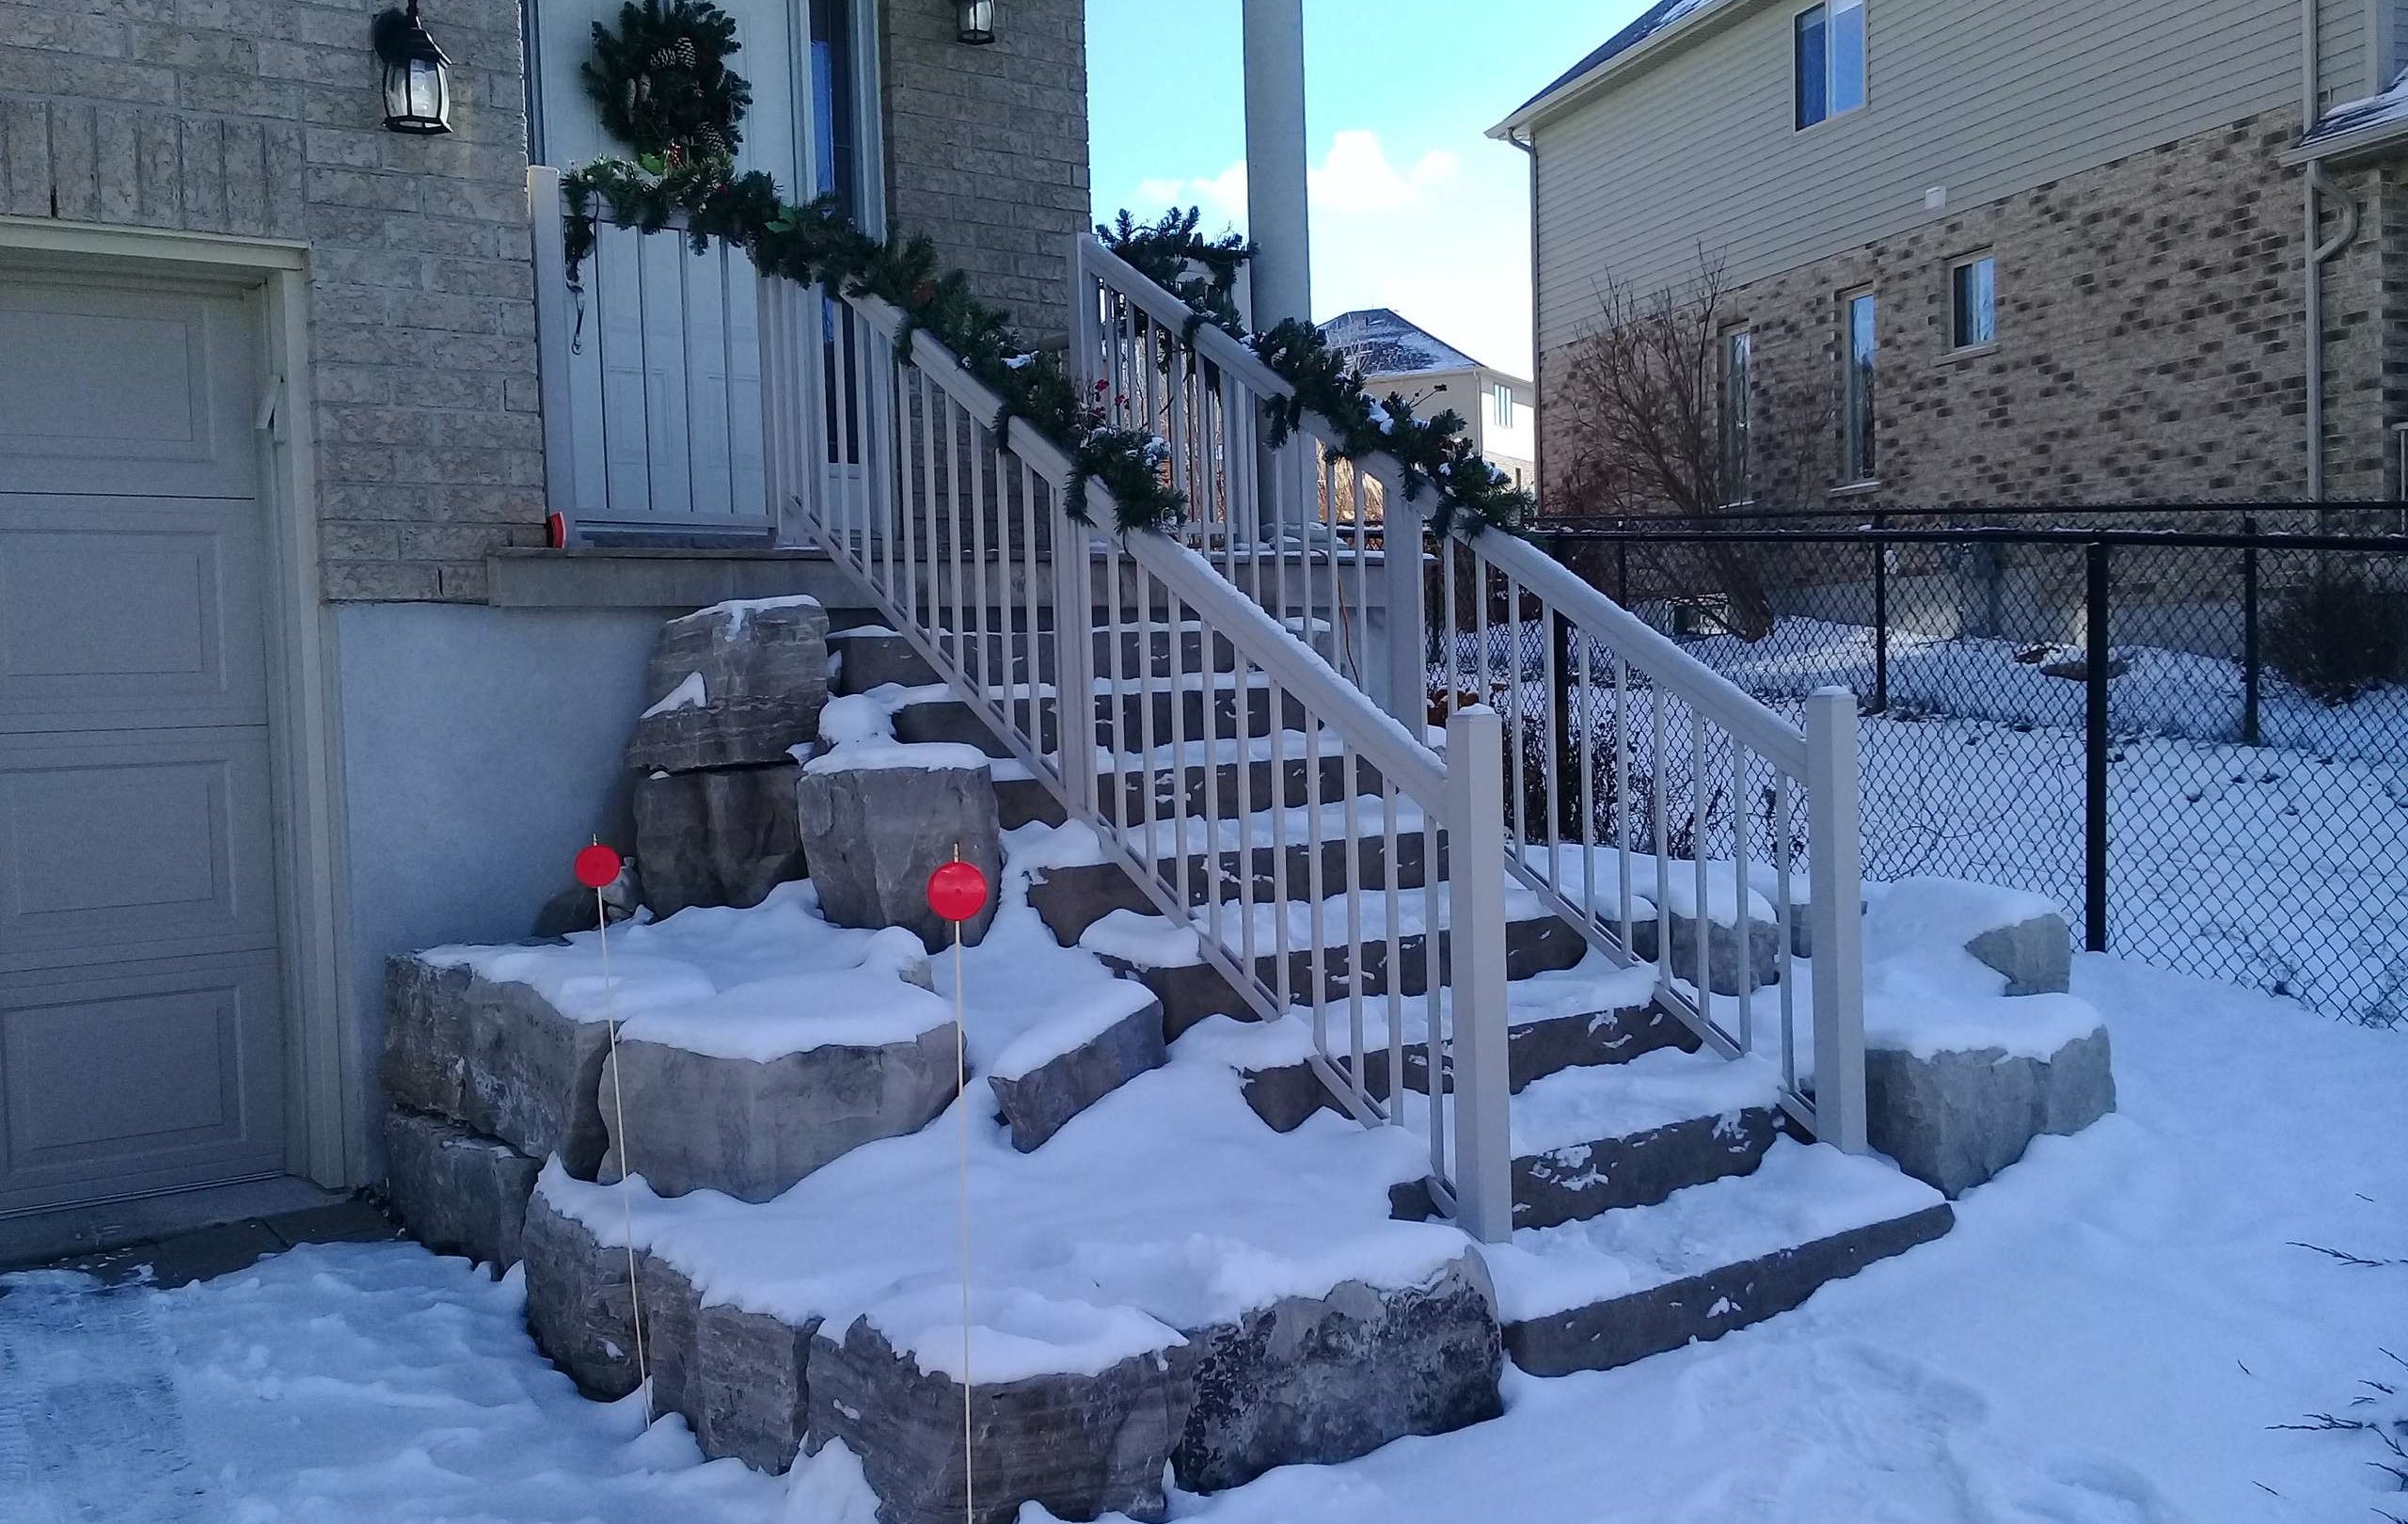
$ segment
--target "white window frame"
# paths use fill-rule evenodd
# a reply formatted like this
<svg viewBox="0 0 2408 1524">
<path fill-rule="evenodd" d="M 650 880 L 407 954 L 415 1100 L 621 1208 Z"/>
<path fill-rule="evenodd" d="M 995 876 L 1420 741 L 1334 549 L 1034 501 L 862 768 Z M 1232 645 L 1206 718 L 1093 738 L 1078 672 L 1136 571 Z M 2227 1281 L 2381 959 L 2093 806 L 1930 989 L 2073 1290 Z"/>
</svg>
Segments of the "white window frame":
<svg viewBox="0 0 2408 1524">
<path fill-rule="evenodd" d="M 1946 278 L 1947 340 L 1946 354 L 1950 358 L 1987 353 L 1997 347 L 1998 313 L 1997 265 L 1994 251 L 1981 248 L 1949 260 Z M 1960 272 L 1986 263 L 1989 266 L 1989 337 L 1967 341 L 1959 339 L 1965 314 L 1958 302 L 1958 282 Z"/>
<path fill-rule="evenodd" d="M 1497 382 L 1492 385 L 1492 414 L 1498 428 L 1511 429 L 1513 425 L 1514 401 L 1510 382 Z"/>
<path fill-rule="evenodd" d="M 1869 14 L 1861 16 L 1859 24 L 1860 42 L 1856 99 L 1846 106 L 1837 105 L 1834 92 L 1837 28 L 1833 22 L 1837 13 L 1847 10 L 1866 12 L 1870 0 L 1818 0 L 1814 4 L 1800 7 L 1791 12 L 1790 47 L 1792 57 L 1792 89 L 1790 93 L 1794 131 L 1805 132 L 1858 112 L 1868 104 L 1870 96 L 1870 36 Z M 1823 98 L 1820 114 L 1812 121 L 1798 121 L 1798 23 L 1806 16 L 1819 10 L 1823 17 Z"/>
</svg>

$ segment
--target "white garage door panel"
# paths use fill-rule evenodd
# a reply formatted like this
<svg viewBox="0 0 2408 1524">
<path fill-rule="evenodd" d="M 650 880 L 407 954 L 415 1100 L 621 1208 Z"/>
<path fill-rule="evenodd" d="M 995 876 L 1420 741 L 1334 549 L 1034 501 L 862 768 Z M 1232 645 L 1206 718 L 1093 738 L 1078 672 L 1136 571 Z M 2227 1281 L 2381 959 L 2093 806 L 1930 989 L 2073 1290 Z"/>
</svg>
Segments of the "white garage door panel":
<svg viewBox="0 0 2408 1524">
<path fill-rule="evenodd" d="M 108 280 L 31 269 L 0 269 L 0 1215 L 275 1174 L 285 1161 L 285 1015 L 281 1000 L 266 631 L 267 539 L 257 478 L 260 334 L 241 291 L 199 282 Z"/>
<path fill-rule="evenodd" d="M 0 732 L 261 724 L 267 721 L 258 506 L 250 501 L 0 494 Z"/>
<path fill-rule="evenodd" d="M 244 298 L 214 288 L 156 286 L 135 290 L 52 279 L 0 279 L 0 477 L 10 490 L 248 497 L 255 492 L 255 443 L 250 425 L 260 401 Z"/>
<path fill-rule="evenodd" d="M 276 933 L 266 736 L 254 729 L 145 734 L 132 739 L 46 737 L 0 740 L 0 971 L 273 946 Z"/>
<path fill-rule="evenodd" d="M 123 1195 L 184 1183 L 197 1175 L 221 1180 L 277 1171 L 282 1161 L 277 1030 L 280 997 L 272 953 L 187 962 L 176 970 L 32 985 L 0 981 L 0 1214 L 91 1197 L 102 1182 L 108 1195 Z"/>
</svg>

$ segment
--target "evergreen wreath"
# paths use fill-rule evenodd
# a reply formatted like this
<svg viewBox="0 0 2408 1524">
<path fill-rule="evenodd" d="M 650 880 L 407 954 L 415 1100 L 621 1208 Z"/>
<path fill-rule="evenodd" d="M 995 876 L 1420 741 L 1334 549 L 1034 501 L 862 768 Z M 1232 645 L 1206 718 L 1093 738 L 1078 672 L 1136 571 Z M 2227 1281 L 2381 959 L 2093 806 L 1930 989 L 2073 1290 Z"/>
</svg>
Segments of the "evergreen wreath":
<svg viewBox="0 0 2408 1524">
<path fill-rule="evenodd" d="M 657 156 L 673 167 L 728 163 L 741 142 L 741 118 L 752 100 L 748 81 L 726 66 L 728 57 L 740 50 L 733 18 L 705 0 L 626 0 L 614 30 L 598 22 L 594 24 L 594 57 L 582 66 L 582 75 L 607 132 L 634 148 L 639 157 Z"/>
</svg>

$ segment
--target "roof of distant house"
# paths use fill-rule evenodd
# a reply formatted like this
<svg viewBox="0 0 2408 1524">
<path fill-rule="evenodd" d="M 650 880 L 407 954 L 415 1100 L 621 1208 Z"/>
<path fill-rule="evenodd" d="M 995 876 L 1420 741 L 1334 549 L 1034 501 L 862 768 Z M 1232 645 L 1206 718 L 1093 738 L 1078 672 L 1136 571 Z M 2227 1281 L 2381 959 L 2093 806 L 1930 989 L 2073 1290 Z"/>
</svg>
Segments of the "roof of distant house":
<svg viewBox="0 0 2408 1524">
<path fill-rule="evenodd" d="M 1481 368 L 1479 362 L 1387 308 L 1351 310 L 1320 324 L 1321 333 L 1358 374 L 1385 376 L 1445 372 Z"/>
<path fill-rule="evenodd" d="M 1516 109 L 1491 135 L 1500 135 L 1510 127 L 1517 124 L 1538 105 L 1588 77 L 1628 52 L 1695 13 L 1721 5 L 1724 0 L 1659 0 Z"/>
</svg>

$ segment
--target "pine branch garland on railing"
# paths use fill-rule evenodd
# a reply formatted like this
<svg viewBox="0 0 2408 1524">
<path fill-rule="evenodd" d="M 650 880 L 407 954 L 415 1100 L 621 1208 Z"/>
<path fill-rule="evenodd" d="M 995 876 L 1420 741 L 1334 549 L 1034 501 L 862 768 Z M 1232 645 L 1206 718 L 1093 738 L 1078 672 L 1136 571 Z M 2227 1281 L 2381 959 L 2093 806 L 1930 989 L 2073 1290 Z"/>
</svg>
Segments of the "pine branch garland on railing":
<svg viewBox="0 0 2408 1524">
<path fill-rule="evenodd" d="M 1112 491 L 1117 529 L 1124 533 L 1169 529 L 1184 519 L 1187 499 L 1168 480 L 1165 443 L 1146 431 L 1104 427 L 1101 411 L 1081 397 L 1060 353 L 1036 350 L 1022 340 L 1005 312 L 975 300 L 963 271 L 944 269 L 930 239 L 878 240 L 858 230 L 829 196 L 800 206 L 783 200 L 771 177 L 757 171 L 730 176 L 722 165 L 673 166 L 650 155 L 640 162 L 603 158 L 563 174 L 564 244 L 571 285 L 596 246 L 599 206 L 617 224 L 655 233 L 675 225 L 699 254 L 716 238 L 744 247 L 761 272 L 850 295 L 874 295 L 904 314 L 896 349 L 908 357 L 912 332 L 924 328 L 957 356 L 965 370 L 1004 400 L 990 426 L 1000 435 L 1013 420 L 1022 421 L 1070 454 L 1077 468 L 1068 510 L 1085 523 L 1085 483 L 1093 478 Z"/>
</svg>

